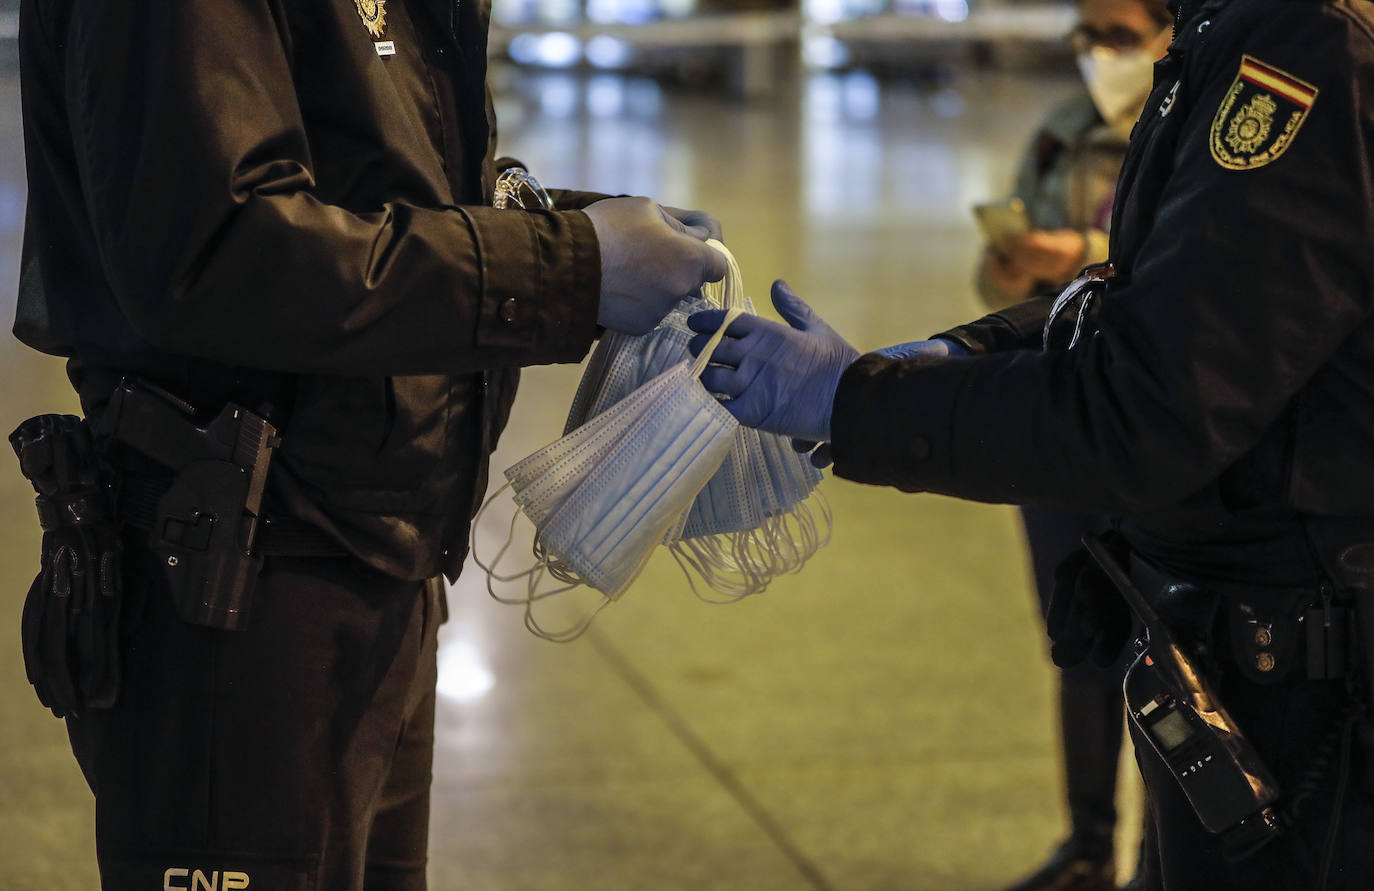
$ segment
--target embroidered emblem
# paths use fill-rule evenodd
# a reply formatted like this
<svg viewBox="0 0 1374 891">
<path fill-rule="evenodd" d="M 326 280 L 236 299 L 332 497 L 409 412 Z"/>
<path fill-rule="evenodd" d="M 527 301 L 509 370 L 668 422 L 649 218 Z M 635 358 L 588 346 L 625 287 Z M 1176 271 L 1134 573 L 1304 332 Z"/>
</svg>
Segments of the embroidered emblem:
<svg viewBox="0 0 1374 891">
<path fill-rule="evenodd" d="M 1256 96 L 1231 119 L 1225 141 L 1232 151 L 1244 155 L 1253 155 L 1267 139 L 1272 128 L 1274 113 L 1279 109 L 1277 104 L 1267 93 Z"/>
<path fill-rule="evenodd" d="M 381 39 L 385 29 L 385 0 L 354 0 L 359 15 L 374 39 Z"/>
<path fill-rule="evenodd" d="M 1212 157 L 1223 167 L 1235 170 L 1253 169 L 1268 164 L 1283 154 L 1296 136 L 1318 94 L 1317 88 L 1248 55 L 1244 55 L 1237 76 L 1220 105 L 1212 123 L 1210 145 Z"/>
</svg>

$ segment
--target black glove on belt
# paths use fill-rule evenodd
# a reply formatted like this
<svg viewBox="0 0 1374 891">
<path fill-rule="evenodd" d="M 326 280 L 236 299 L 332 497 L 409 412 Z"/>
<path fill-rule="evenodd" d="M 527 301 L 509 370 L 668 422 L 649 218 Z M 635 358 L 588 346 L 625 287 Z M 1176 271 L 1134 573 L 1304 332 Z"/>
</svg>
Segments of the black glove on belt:
<svg viewBox="0 0 1374 891">
<path fill-rule="evenodd" d="M 1051 659 L 1059 668 L 1073 668 L 1089 658 L 1098 666 L 1105 668 L 1115 663 L 1130 637 L 1133 621 L 1128 607 L 1116 588 L 1085 549 L 1079 548 L 1056 568 L 1054 586 L 1046 615 L 1046 627 L 1051 640 Z M 1122 565 L 1128 562 L 1129 550 L 1123 537 L 1115 533 L 1107 533 L 1099 537 Z"/>
<path fill-rule="evenodd" d="M 42 415 L 26 421 L 9 436 L 23 472 L 38 493 L 36 503 L 43 532 L 41 567 L 31 586 L 23 608 L 21 632 L 26 672 L 41 702 L 59 717 L 79 714 L 83 708 L 109 708 L 118 696 L 120 673 L 118 641 L 122 595 L 119 536 L 110 512 L 110 498 L 89 428 L 81 419 L 70 415 Z"/>
</svg>

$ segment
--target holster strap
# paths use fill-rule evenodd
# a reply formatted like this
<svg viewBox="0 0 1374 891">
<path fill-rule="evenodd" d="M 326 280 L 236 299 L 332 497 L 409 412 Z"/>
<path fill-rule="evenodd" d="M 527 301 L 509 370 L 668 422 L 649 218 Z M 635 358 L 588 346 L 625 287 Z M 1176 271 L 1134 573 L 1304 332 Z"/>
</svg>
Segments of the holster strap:
<svg viewBox="0 0 1374 891">
<path fill-rule="evenodd" d="M 34 498 L 41 528 L 46 532 L 65 527 L 89 526 L 108 519 L 107 493 L 100 488 L 93 487 L 77 492 L 48 496 L 40 495 Z"/>
</svg>

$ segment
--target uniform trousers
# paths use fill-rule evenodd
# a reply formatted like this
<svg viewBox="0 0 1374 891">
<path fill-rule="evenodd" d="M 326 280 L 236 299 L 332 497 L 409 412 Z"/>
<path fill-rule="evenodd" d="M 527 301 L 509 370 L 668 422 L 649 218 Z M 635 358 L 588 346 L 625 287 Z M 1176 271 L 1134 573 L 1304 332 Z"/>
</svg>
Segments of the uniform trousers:
<svg viewBox="0 0 1374 891">
<path fill-rule="evenodd" d="M 126 642 L 121 696 L 115 707 L 67 719 L 71 745 L 95 798 L 97 850 L 102 886 L 107 891 L 250 888 L 254 891 L 415 891 L 424 889 L 434 726 L 437 630 L 444 613 L 442 585 L 395 580 L 351 558 L 269 558 L 259 577 L 246 629 L 225 631 L 180 622 L 150 554 L 133 550 L 127 556 Z"/>
<path fill-rule="evenodd" d="M 1087 663 L 1059 671 L 1059 711 L 1065 788 L 1073 838 L 1084 855 L 1105 860 L 1111 856 L 1114 830 L 1117 822 L 1116 795 L 1118 765 L 1123 732 L 1123 714 L 1120 667 L 1103 668 Z M 1021 508 L 1042 617 L 1047 612 L 1057 566 L 1081 546 L 1082 535 L 1102 532 L 1106 521 L 1101 517 L 1051 508 L 1027 506 Z"/>
</svg>

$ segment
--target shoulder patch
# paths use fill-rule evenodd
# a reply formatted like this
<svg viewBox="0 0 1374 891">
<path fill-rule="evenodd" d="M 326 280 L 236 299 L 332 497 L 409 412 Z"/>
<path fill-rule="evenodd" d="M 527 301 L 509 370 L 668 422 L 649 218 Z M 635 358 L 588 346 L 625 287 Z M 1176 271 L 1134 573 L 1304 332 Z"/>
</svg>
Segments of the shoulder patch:
<svg viewBox="0 0 1374 891">
<path fill-rule="evenodd" d="M 1317 96 L 1317 88 L 1249 55 L 1243 55 L 1238 74 L 1222 101 L 1212 123 L 1210 145 L 1212 157 L 1223 167 L 1234 170 L 1247 170 L 1264 166 L 1283 154 L 1295 138 Z"/>
</svg>

